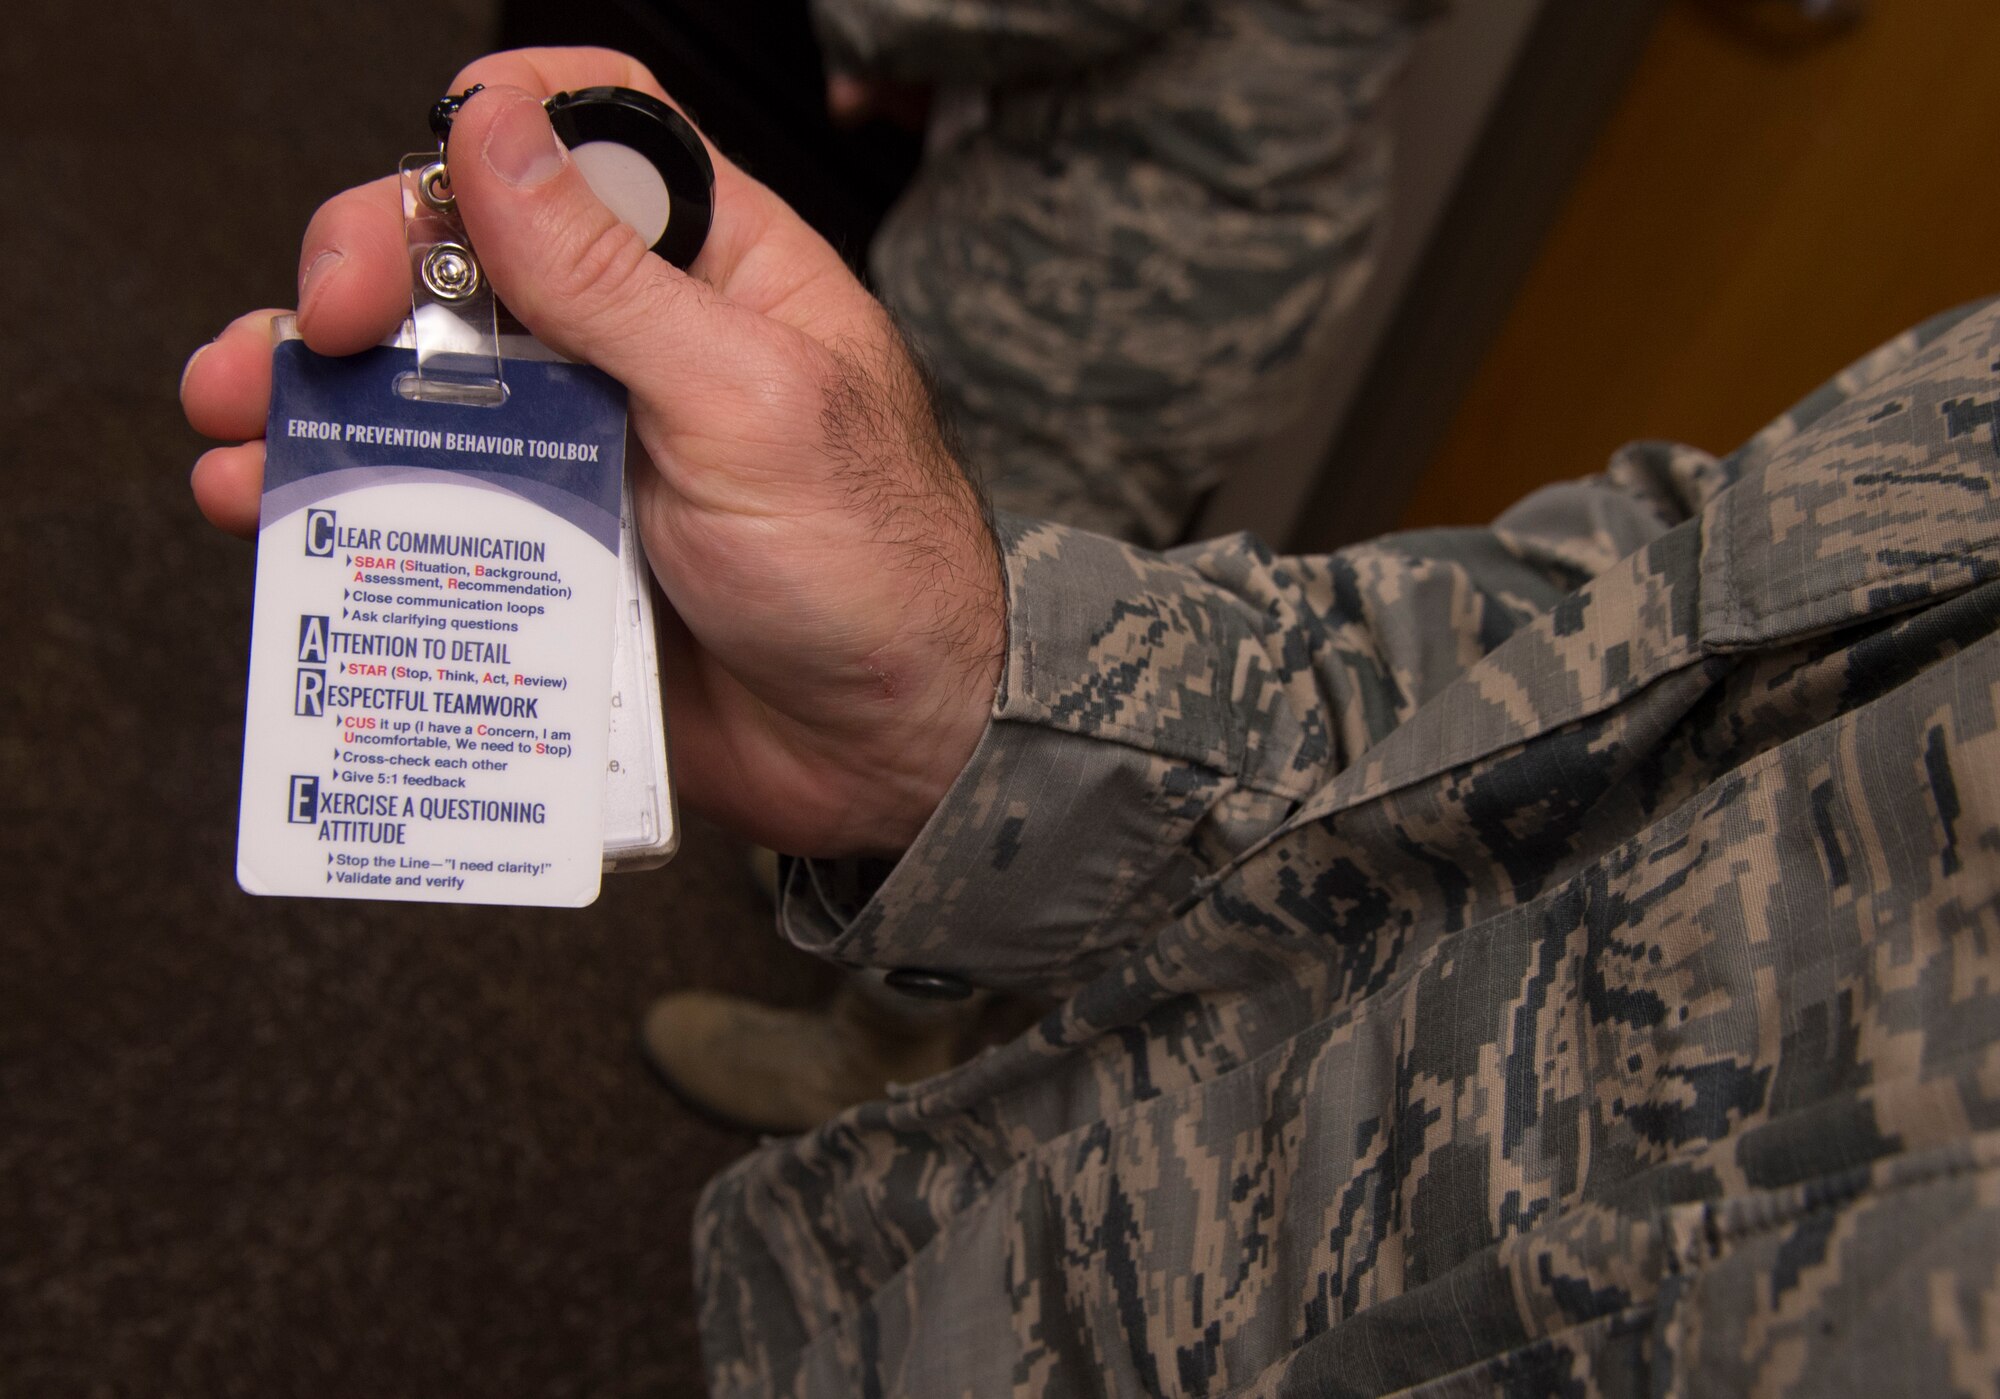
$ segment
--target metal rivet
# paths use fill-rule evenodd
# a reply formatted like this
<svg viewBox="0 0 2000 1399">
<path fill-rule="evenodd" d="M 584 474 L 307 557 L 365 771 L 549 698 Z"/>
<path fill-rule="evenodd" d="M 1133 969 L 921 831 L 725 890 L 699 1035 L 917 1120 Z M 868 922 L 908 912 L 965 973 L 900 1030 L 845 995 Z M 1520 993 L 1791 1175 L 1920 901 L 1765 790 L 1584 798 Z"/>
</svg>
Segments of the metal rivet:
<svg viewBox="0 0 2000 1399">
<path fill-rule="evenodd" d="M 469 299 L 479 291 L 482 279 L 478 265 L 470 250 L 462 245 L 447 242 L 434 245 L 426 252 L 421 265 L 422 278 L 426 287 L 441 301 L 454 302 Z"/>
<path fill-rule="evenodd" d="M 422 201 L 435 211 L 449 214 L 455 210 L 455 201 L 451 193 L 451 181 L 446 166 L 440 161 L 426 166 L 419 177 L 418 186 Z"/>
</svg>

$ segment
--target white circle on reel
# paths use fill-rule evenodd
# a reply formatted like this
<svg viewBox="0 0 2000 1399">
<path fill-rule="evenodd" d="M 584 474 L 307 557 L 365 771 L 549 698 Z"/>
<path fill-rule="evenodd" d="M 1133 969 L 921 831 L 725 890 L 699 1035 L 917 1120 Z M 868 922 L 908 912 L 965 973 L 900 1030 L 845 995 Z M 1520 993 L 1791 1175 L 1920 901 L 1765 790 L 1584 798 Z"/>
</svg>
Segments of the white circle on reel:
<svg viewBox="0 0 2000 1399">
<path fill-rule="evenodd" d="M 600 140 L 581 143 L 569 152 L 595 195 L 622 221 L 635 229 L 649 247 L 658 243 L 670 222 L 672 200 L 666 181 L 652 161 L 635 149 L 615 141 Z"/>
</svg>

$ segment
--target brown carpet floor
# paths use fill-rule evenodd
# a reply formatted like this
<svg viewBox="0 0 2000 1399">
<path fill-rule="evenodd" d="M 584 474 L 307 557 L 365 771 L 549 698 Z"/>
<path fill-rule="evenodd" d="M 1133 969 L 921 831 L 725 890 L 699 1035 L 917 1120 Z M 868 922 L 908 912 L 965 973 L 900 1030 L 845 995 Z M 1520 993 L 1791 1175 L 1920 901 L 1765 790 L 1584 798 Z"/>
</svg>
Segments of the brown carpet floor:
<svg viewBox="0 0 2000 1399">
<path fill-rule="evenodd" d="M 316 201 L 424 144 L 424 111 L 460 61 L 489 45 L 485 5 L 350 3 L 60 6 L 31 0 L 0 25 L 0 180 L 0 780 L 0 1393 L 11 1395 L 609 1395 L 695 1392 L 700 1381 L 686 1238 L 700 1184 L 751 1142 L 694 1118 L 658 1089 L 635 1050 L 635 1025 L 649 997 L 674 986 L 715 985 L 800 1004 L 824 988 L 826 972 L 780 946 L 731 842 L 693 821 L 667 870 L 612 879 L 597 907 L 577 914 L 250 899 L 234 887 L 231 862 L 253 550 L 204 526 L 184 489 L 199 443 L 180 421 L 175 386 L 184 357 L 239 309 L 289 302 L 298 237 Z"/>
</svg>

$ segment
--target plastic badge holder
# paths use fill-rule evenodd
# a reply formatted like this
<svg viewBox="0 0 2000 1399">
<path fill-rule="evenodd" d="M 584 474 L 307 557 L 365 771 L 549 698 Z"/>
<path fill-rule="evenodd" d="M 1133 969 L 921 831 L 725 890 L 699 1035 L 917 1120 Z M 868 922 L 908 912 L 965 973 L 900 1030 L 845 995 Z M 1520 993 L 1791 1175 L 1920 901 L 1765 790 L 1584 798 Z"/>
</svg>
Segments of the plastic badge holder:
<svg viewBox="0 0 2000 1399">
<path fill-rule="evenodd" d="M 652 868 L 668 861 L 678 845 L 678 828 L 668 757 L 656 627 L 649 568 L 637 537 L 629 475 L 624 484 L 621 511 L 618 622 L 614 641 L 609 750 L 605 799 L 605 870 L 624 871 Z"/>
<path fill-rule="evenodd" d="M 629 476 L 622 487 L 617 607 L 605 793 L 604 869 L 613 873 L 655 868 L 670 859 L 678 845 L 677 811 L 669 763 L 664 709 L 661 697 L 657 628 L 649 569 L 637 537 Z M 497 337 L 499 360 L 553 360 L 561 358 L 525 334 Z M 299 338 L 294 316 L 278 317 L 274 331 L 280 341 Z M 408 350 L 416 347 L 415 331 L 408 321 L 387 345 Z"/>
</svg>

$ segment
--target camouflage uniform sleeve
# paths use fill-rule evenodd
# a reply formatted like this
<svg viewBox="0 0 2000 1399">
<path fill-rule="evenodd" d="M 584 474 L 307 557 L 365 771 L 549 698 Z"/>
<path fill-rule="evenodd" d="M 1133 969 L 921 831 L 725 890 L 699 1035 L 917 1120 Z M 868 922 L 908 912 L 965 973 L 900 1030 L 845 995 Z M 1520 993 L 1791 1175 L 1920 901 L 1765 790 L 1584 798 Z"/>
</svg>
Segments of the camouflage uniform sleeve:
<svg viewBox="0 0 2000 1399">
<path fill-rule="evenodd" d="M 931 84 L 984 87 L 1057 76 L 1096 64 L 1153 40 L 1188 8 L 1192 0 L 814 0 L 812 16 L 831 70 Z"/>
<path fill-rule="evenodd" d="M 1525 621 L 1548 609 L 1601 563 L 1619 558 L 1684 515 L 1711 459 L 1635 449 L 1626 465 L 1602 477 L 1545 492 L 1488 530 L 1431 531 L 1391 538 L 1322 558 L 1279 558 L 1245 535 L 1161 555 L 1068 527 L 1001 517 L 1009 597 L 1009 654 L 990 724 L 975 755 L 914 846 L 892 869 L 807 860 L 790 865 L 779 915 L 787 936 L 809 951 L 855 966 L 925 968 L 989 986 L 1062 991 L 1153 935 L 1176 908 L 1292 814 L 1312 791 Z"/>
</svg>

